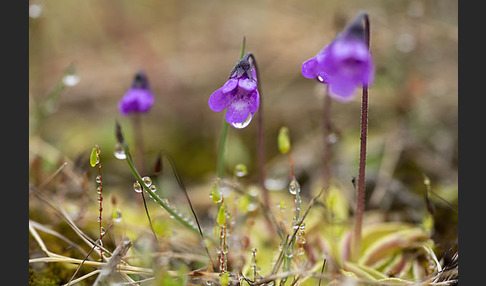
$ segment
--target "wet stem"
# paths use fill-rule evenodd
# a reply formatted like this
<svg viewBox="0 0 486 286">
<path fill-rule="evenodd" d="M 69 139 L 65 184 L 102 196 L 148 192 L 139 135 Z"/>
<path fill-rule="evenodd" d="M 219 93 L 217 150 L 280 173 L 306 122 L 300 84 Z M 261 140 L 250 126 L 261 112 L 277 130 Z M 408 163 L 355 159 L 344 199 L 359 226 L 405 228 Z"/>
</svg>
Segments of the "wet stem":
<svg viewBox="0 0 486 286">
<path fill-rule="evenodd" d="M 198 229 L 189 223 L 189 221 L 185 220 L 176 212 L 163 202 L 161 198 L 157 195 L 143 182 L 142 178 L 137 170 L 134 165 L 129 152 L 128 147 L 124 144 L 123 148 L 126 155 L 125 159 L 137 181 L 156 203 L 166 210 L 167 212 L 183 225 L 199 235 L 200 233 Z"/>
<path fill-rule="evenodd" d="M 103 199 L 102 192 L 103 188 L 102 187 L 101 165 L 101 161 L 99 161 L 97 165 L 98 165 L 99 186 L 98 198 L 99 204 L 99 215 L 98 219 L 99 225 L 99 244 L 102 245 L 102 239 L 103 235 L 102 230 L 102 203 Z M 101 247 L 99 248 L 100 252 L 100 261 L 103 261 L 103 252 Z"/>
</svg>

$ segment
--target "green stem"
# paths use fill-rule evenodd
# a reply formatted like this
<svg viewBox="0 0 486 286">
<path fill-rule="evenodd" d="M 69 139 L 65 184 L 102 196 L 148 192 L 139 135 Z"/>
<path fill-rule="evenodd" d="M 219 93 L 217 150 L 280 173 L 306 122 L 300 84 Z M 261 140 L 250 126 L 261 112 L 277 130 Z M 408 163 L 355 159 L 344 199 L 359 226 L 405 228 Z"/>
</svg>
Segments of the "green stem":
<svg viewBox="0 0 486 286">
<path fill-rule="evenodd" d="M 228 124 L 223 117 L 223 125 L 221 130 L 219 146 L 218 163 L 217 167 L 218 173 L 218 177 L 222 179 L 224 172 L 224 165 L 225 149 L 226 141 L 228 130 Z"/>
<path fill-rule="evenodd" d="M 218 160 L 217 169 L 217 173 L 219 178 L 222 178 L 224 174 L 224 166 L 225 150 L 226 140 L 228 132 L 228 124 L 224 118 L 223 119 L 223 125 L 221 131 L 219 145 Z M 242 45 L 241 49 L 240 60 L 245 55 L 246 41 L 246 37 L 243 37 Z"/>
<path fill-rule="evenodd" d="M 199 229 L 193 225 L 187 220 L 183 218 L 176 212 L 170 208 L 170 206 L 163 202 L 163 200 L 148 187 L 144 183 L 139 173 L 136 169 L 134 165 L 128 150 L 128 148 L 124 143 L 124 151 L 126 155 L 126 161 L 129 167 L 136 179 L 142 187 L 150 196 L 154 201 L 168 212 L 175 219 L 183 225 L 192 231 L 200 235 Z M 214 243 L 218 243 L 214 239 L 210 239 Z"/>
</svg>

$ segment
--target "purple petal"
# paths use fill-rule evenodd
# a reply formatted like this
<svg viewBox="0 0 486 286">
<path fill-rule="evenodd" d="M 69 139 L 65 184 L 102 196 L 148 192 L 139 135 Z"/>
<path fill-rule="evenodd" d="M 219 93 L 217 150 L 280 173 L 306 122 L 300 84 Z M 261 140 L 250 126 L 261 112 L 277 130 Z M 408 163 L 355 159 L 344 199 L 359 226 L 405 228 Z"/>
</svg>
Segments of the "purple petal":
<svg viewBox="0 0 486 286">
<path fill-rule="evenodd" d="M 331 52 L 336 61 L 340 61 L 345 60 L 349 58 L 353 58 L 353 59 L 365 62 L 369 59 L 369 51 L 364 42 L 359 41 L 355 40 L 349 40 L 341 39 L 343 40 L 338 40 L 332 45 Z"/>
<path fill-rule="evenodd" d="M 223 85 L 222 90 L 224 93 L 228 93 L 235 89 L 236 88 L 238 84 L 238 80 L 236 79 L 230 79 Z"/>
<path fill-rule="evenodd" d="M 339 101 L 344 102 L 348 102 L 352 100 L 353 98 L 354 92 L 357 87 L 358 87 L 359 83 L 348 78 L 339 77 L 337 78 L 333 78 L 331 79 L 331 83 L 329 85 L 330 96 Z"/>
<path fill-rule="evenodd" d="M 210 97 L 208 103 L 210 109 L 216 112 L 219 112 L 223 110 L 228 107 L 232 100 L 231 94 L 223 92 L 223 87 L 215 91 Z"/>
<path fill-rule="evenodd" d="M 371 54 L 368 60 L 368 64 L 367 64 L 365 72 L 364 72 L 362 80 L 363 84 L 370 85 L 374 82 L 374 75 L 375 69 L 373 60 L 371 56 Z"/>
<path fill-rule="evenodd" d="M 230 123 L 241 123 L 245 121 L 248 117 L 250 115 L 250 111 L 252 108 L 248 101 L 244 100 L 238 100 L 233 102 L 232 102 L 230 106 L 229 106 L 225 116 L 227 122 Z"/>
<path fill-rule="evenodd" d="M 144 89 L 132 88 L 128 90 L 128 91 L 119 102 L 118 107 L 121 113 L 125 116 L 132 112 L 147 112 L 151 107 L 154 103 L 154 97 L 150 90 Z"/>
<path fill-rule="evenodd" d="M 311 58 L 302 64 L 301 71 L 303 76 L 307 78 L 315 78 L 318 74 L 318 62 L 316 58 Z"/>
<path fill-rule="evenodd" d="M 252 93 L 248 99 L 248 103 L 250 107 L 250 113 L 255 113 L 258 109 L 260 100 L 260 96 L 258 91 L 256 90 Z"/>
<path fill-rule="evenodd" d="M 254 80 L 246 78 L 243 78 L 238 80 L 238 86 L 248 91 L 252 91 L 256 89 L 257 87 L 257 85 L 256 80 Z"/>
</svg>

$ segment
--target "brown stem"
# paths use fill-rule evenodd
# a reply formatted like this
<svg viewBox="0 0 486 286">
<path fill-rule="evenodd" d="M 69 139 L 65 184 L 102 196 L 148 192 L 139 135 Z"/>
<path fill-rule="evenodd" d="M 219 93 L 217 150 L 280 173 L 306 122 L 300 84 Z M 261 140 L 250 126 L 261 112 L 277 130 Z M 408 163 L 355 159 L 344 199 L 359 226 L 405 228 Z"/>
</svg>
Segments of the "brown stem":
<svg viewBox="0 0 486 286">
<path fill-rule="evenodd" d="M 103 199 L 102 192 L 103 188 L 102 187 L 101 167 L 101 161 L 99 161 L 98 164 L 99 187 L 98 197 L 99 205 L 99 215 L 98 219 L 99 225 L 99 244 L 102 245 L 102 239 L 103 235 L 102 228 L 102 209 L 103 211 L 102 204 Z M 103 261 L 103 251 L 101 247 L 100 248 L 100 261 Z"/>
<path fill-rule="evenodd" d="M 362 93 L 361 122 L 360 149 L 359 169 L 358 180 L 358 192 L 357 196 L 356 219 L 353 240 L 351 255 L 352 260 L 357 260 L 361 251 L 361 241 L 362 225 L 365 201 L 365 180 L 366 158 L 367 137 L 368 119 L 368 86 L 363 84 Z M 368 15 L 363 13 L 363 18 L 365 22 L 365 39 L 369 50 L 370 36 L 370 31 Z"/>
<path fill-rule="evenodd" d="M 258 85 L 257 87 L 260 98 L 258 117 L 258 131 L 257 135 L 258 155 L 258 161 L 260 177 L 259 179 L 263 192 L 263 201 L 268 210 L 270 207 L 269 197 L 268 190 L 265 185 L 265 176 L 266 178 L 265 169 L 265 156 L 264 149 L 263 126 L 263 98 L 261 90 L 261 86 L 260 73 L 255 57 L 252 53 L 247 53 L 249 59 L 251 57 L 256 73 Z"/>
</svg>

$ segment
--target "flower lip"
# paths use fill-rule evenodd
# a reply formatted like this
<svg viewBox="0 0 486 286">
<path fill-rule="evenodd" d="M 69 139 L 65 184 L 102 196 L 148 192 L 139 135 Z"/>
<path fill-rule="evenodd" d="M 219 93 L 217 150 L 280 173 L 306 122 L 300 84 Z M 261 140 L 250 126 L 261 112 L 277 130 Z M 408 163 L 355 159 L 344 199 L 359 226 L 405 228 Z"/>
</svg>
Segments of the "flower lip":
<svg viewBox="0 0 486 286">
<path fill-rule="evenodd" d="M 301 71 L 302 75 L 307 78 L 316 78 L 319 82 L 328 84 L 330 93 L 334 94 L 334 98 L 346 103 L 353 97 L 355 88 L 361 85 L 367 85 L 371 84 L 374 78 L 374 63 L 368 45 L 368 37 L 366 34 L 366 30 L 363 26 L 363 20 L 364 14 L 360 14 L 355 20 L 328 45 L 323 48 L 316 56 L 306 61 L 302 64 Z"/>
<path fill-rule="evenodd" d="M 225 84 L 211 95 L 208 101 L 209 108 L 216 112 L 222 111 L 227 108 L 225 116 L 226 121 L 232 126 L 239 129 L 246 127 L 250 122 L 254 114 L 258 108 L 260 99 L 258 91 L 257 75 L 255 70 L 249 60 L 251 53 L 248 53 L 237 62 Z"/>
<path fill-rule="evenodd" d="M 125 116 L 132 112 L 136 112 L 143 113 L 148 112 L 154 103 L 154 96 L 150 90 L 147 77 L 143 71 L 138 71 L 135 76 L 131 88 L 127 91 L 118 104 L 119 111 Z"/>
</svg>

